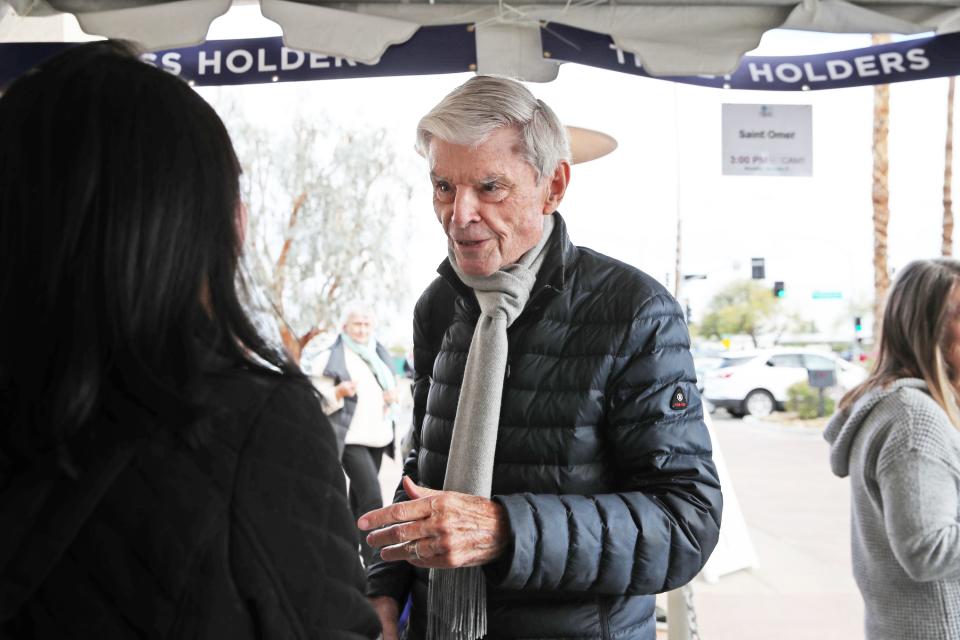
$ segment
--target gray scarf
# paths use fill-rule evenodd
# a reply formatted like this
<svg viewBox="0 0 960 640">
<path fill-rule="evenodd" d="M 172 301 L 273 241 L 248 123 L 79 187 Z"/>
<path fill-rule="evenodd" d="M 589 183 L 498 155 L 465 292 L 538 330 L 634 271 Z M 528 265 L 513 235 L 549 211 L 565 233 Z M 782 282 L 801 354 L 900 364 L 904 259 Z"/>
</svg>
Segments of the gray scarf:
<svg viewBox="0 0 960 640">
<path fill-rule="evenodd" d="M 494 460 L 508 350 L 507 330 L 521 313 L 529 298 L 546 252 L 546 245 L 554 226 L 553 215 L 545 217 L 542 237 L 536 246 L 522 256 L 516 264 L 505 266 L 489 276 L 470 276 L 461 271 L 450 249 L 449 260 L 461 281 L 474 290 L 481 309 L 468 354 L 458 403 L 443 489 L 487 497 L 491 495 Z M 487 634 L 486 582 L 480 566 L 454 569 L 431 569 L 428 604 L 428 640 L 474 640 Z"/>
</svg>

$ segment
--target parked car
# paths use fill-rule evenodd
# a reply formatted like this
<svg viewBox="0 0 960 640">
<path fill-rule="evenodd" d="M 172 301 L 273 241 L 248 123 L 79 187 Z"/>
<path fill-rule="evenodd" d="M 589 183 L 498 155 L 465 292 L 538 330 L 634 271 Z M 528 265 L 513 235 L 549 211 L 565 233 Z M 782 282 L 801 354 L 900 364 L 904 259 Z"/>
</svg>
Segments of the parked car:
<svg viewBox="0 0 960 640">
<path fill-rule="evenodd" d="M 699 346 L 692 349 L 691 353 L 693 357 L 697 379 L 696 383 L 698 391 L 703 392 L 703 383 L 706 373 L 720 366 L 727 354 L 726 349 L 720 348 L 707 348 Z"/>
<path fill-rule="evenodd" d="M 707 373 L 719 367 L 723 362 L 725 358 L 718 356 L 699 356 L 694 355 L 694 361 L 696 376 L 696 383 L 698 391 L 703 392 L 704 388 L 704 381 Z"/>
<path fill-rule="evenodd" d="M 717 368 L 707 372 L 704 377 L 703 397 L 714 407 L 724 408 L 734 416 L 752 415 L 765 416 L 776 410 L 783 410 L 787 399 L 787 389 L 794 384 L 808 380 L 808 370 L 834 370 L 837 384 L 832 390 L 832 395 L 841 395 L 864 380 L 868 374 L 862 367 L 845 361 L 831 353 L 806 349 L 786 348 L 775 348 L 760 351 L 736 353 L 727 355 Z"/>
</svg>

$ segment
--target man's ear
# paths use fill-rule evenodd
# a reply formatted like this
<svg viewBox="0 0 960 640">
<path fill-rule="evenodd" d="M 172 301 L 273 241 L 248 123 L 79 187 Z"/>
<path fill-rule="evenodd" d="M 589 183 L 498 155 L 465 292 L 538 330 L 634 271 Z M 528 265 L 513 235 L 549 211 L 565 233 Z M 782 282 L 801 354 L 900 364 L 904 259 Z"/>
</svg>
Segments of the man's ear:
<svg viewBox="0 0 960 640">
<path fill-rule="evenodd" d="M 557 166 L 552 176 L 549 177 L 548 187 L 543 208 L 543 214 L 547 215 L 551 214 L 557 210 L 563 198 L 570 179 L 570 165 L 566 160 L 562 160 Z"/>
</svg>

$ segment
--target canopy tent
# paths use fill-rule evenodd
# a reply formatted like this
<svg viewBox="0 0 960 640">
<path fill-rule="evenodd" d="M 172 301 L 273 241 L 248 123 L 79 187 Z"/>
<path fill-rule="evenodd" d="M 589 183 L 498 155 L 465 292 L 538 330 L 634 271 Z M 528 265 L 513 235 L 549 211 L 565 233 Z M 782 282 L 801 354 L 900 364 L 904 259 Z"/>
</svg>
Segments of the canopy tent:
<svg viewBox="0 0 960 640">
<path fill-rule="evenodd" d="M 196 46 L 143 53 L 142 58 L 198 87 L 351 78 L 456 73 L 477 70 L 475 30 L 464 24 L 421 27 L 408 41 L 389 47 L 374 65 L 340 57 L 300 51 L 285 46 L 281 37 L 211 40 Z M 735 72 L 721 76 L 658 76 L 659 79 L 714 88 L 771 91 L 805 91 L 873 85 L 960 75 L 960 32 L 942 35 L 907 39 L 881 45 L 821 54 L 775 57 L 745 56 Z M 651 78 L 635 57 L 617 48 L 608 35 L 557 25 L 540 28 L 541 57 L 556 64 L 570 62 Z M 48 57 L 76 45 L 72 42 L 0 42 L 0 88 Z"/>
<path fill-rule="evenodd" d="M 468 24 L 470 39 L 475 39 L 477 72 L 507 75 L 531 81 L 548 81 L 556 78 L 559 61 L 543 56 L 542 33 L 550 33 L 550 25 L 586 30 L 610 37 L 617 50 L 633 54 L 646 71 L 654 75 L 732 74 L 744 53 L 756 47 L 764 31 L 785 28 L 844 33 L 951 33 L 960 30 L 960 0 L 539 0 L 535 4 L 515 5 L 489 0 L 427 1 L 391 0 L 355 2 L 322 2 L 315 0 L 260 0 L 262 14 L 280 25 L 286 47 L 350 59 L 374 65 L 390 46 L 409 41 L 422 26 Z M 14 12 L 22 17 L 72 12 L 86 33 L 135 40 L 152 50 L 191 46 L 203 42 L 211 21 L 228 10 L 232 0 L 0 0 L 0 23 Z"/>
</svg>

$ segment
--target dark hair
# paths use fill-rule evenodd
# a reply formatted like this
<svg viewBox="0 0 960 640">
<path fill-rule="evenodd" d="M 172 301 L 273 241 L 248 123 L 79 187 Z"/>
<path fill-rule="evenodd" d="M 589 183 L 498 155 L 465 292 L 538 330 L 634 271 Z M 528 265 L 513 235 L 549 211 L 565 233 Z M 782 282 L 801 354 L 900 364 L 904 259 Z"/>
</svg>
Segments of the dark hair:
<svg viewBox="0 0 960 640">
<path fill-rule="evenodd" d="M 247 367 L 299 376 L 299 370 L 260 337 L 241 306 L 235 286 L 241 240 L 237 222 L 239 165 L 225 127 L 212 108 L 182 80 L 140 61 L 130 44 L 98 41 L 76 47 L 36 67 L 17 80 L 0 99 L 0 413 L 0 438 L 21 454 L 61 442 L 96 418 L 108 394 L 119 390 L 168 424 L 188 425 L 201 417 L 197 386 L 203 364 L 214 351 Z"/>
<path fill-rule="evenodd" d="M 944 409 L 953 425 L 960 429 L 960 417 L 957 410 L 957 395 L 951 382 L 960 372 L 953 371 L 944 356 L 950 345 L 946 345 L 950 294 L 960 281 L 960 264 L 957 260 L 941 258 L 914 261 L 905 266 L 898 275 L 888 295 L 884 311 L 877 359 L 870 377 L 846 394 L 841 402 L 841 408 L 849 407 L 870 390 L 885 386 L 898 379 L 908 377 L 924 379 L 932 397 Z"/>
</svg>

